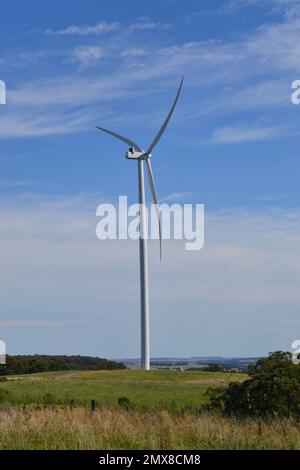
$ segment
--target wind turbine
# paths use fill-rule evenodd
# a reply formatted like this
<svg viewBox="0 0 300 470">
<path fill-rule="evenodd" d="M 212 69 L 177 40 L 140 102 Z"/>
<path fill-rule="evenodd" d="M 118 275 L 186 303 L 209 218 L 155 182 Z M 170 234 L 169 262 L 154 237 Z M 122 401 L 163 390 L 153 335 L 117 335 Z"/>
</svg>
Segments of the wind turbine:
<svg viewBox="0 0 300 470">
<path fill-rule="evenodd" d="M 152 151 L 157 144 L 166 128 L 174 111 L 176 105 L 180 94 L 183 82 L 183 76 L 182 78 L 175 99 L 169 112 L 162 126 L 152 142 L 145 152 L 142 148 L 133 141 L 110 130 L 97 126 L 98 129 L 107 133 L 115 137 L 128 145 L 129 149 L 125 155 L 126 159 L 133 160 L 137 160 L 138 164 L 138 180 L 139 202 L 140 208 L 139 212 L 140 224 L 139 249 L 140 257 L 140 282 L 141 304 L 141 369 L 150 370 L 149 324 L 149 303 L 148 280 L 148 265 L 147 242 L 146 224 L 145 203 L 144 163 L 145 162 L 147 170 L 148 178 L 153 200 L 157 213 L 159 229 L 160 251 L 160 261 L 162 254 L 162 246 L 161 227 L 159 209 L 153 174 L 150 160 Z"/>
</svg>

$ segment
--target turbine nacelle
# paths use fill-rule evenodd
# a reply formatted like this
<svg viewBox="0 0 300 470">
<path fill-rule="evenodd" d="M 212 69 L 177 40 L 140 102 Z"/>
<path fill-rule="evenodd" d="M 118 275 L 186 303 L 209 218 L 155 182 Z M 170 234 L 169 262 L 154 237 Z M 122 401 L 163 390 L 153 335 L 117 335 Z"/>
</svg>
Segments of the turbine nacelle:
<svg viewBox="0 0 300 470">
<path fill-rule="evenodd" d="M 138 149 L 134 147 L 130 147 L 126 153 L 125 156 L 126 159 L 135 159 L 133 160 L 140 159 L 144 159 L 148 157 L 145 152 L 140 149 L 138 151 Z"/>
</svg>

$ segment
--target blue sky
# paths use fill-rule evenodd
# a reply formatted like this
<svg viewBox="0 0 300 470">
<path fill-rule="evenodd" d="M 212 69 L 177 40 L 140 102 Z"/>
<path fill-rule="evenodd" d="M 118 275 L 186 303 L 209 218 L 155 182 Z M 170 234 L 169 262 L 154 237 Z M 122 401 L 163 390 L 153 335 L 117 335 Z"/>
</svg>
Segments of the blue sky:
<svg viewBox="0 0 300 470">
<path fill-rule="evenodd" d="M 157 147 L 152 161 L 159 197 L 176 202 L 204 203 L 206 214 L 205 248 L 199 253 L 187 253 L 179 242 L 165 242 L 165 260 L 160 266 L 156 244 L 150 245 L 152 356 L 257 355 L 276 349 L 289 349 L 291 342 L 299 336 L 300 229 L 299 154 L 299 107 L 291 103 L 291 83 L 300 77 L 299 45 L 300 21 L 299 0 L 279 0 L 185 1 L 177 0 L 80 2 L 45 2 L 12 0 L 2 8 L 0 20 L 0 79 L 7 83 L 7 104 L 0 107 L 0 242 L 2 246 L 0 284 L 0 334 L 10 353 L 76 353 L 115 357 L 134 357 L 139 355 L 139 298 L 137 245 L 133 242 L 100 242 L 95 235 L 97 204 L 115 201 L 119 194 L 127 194 L 133 203 L 137 197 L 135 164 L 124 159 L 125 148 L 121 143 L 97 131 L 96 124 L 111 128 L 130 137 L 144 147 L 151 141 L 170 107 L 182 74 L 185 78 L 182 94 L 170 126 Z"/>
</svg>

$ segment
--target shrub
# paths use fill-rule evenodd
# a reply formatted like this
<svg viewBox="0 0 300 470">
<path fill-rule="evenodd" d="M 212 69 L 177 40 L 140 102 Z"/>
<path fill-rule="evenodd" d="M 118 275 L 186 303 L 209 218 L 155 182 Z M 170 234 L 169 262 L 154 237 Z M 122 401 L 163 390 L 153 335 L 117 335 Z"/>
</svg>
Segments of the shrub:
<svg viewBox="0 0 300 470">
<path fill-rule="evenodd" d="M 4 403 L 8 401 L 9 401 L 9 399 L 10 395 L 8 391 L 2 388 L 0 388 L 0 403 Z"/>
<path fill-rule="evenodd" d="M 227 414 L 233 415 L 270 416 L 278 416 L 282 417 L 295 416 L 300 416 L 300 367 L 291 362 L 290 353 L 278 352 L 270 353 L 268 358 L 263 358 L 258 361 L 255 366 L 250 366 L 248 372 L 251 378 L 241 383 L 231 383 L 226 391 L 211 396 L 211 408 L 223 410 Z"/>
<path fill-rule="evenodd" d="M 129 411 L 133 409 L 133 405 L 129 398 L 127 397 L 120 397 L 118 400 L 119 406 L 126 411 Z"/>
</svg>

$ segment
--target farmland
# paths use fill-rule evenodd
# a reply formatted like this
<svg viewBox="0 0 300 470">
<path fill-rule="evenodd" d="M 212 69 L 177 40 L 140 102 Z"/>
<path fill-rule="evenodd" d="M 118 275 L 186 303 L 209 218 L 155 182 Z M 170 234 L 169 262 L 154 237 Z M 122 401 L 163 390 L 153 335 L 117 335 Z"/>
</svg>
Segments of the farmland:
<svg viewBox="0 0 300 470">
<path fill-rule="evenodd" d="M 200 371 L 175 372 L 171 371 L 150 371 L 116 370 L 114 371 L 70 371 L 45 373 L 22 376 L 14 376 L 0 382 L 0 449 L 300 449 L 300 435 L 299 426 L 291 419 L 274 419 L 267 421 L 249 418 L 242 420 L 227 417 L 201 410 L 201 406 L 208 403 L 208 388 L 227 387 L 230 381 L 243 381 L 247 376 L 243 374 L 216 373 Z M 126 397 L 130 404 L 129 410 L 119 405 L 120 397 Z M 96 400 L 96 410 L 92 412 L 90 406 L 91 400 Z"/>
<path fill-rule="evenodd" d="M 137 411 L 166 410 L 171 412 L 176 411 L 189 411 L 194 412 L 198 411 L 200 406 L 208 402 L 207 389 L 215 387 L 226 387 L 231 380 L 238 381 L 244 380 L 246 374 L 238 374 L 190 371 L 189 372 L 124 370 L 116 370 L 114 371 L 69 371 L 45 373 L 10 377 L 5 381 L 0 383 L 0 402 L 7 402 L 17 406 L 53 405 L 89 406 L 91 400 L 96 400 L 98 408 L 117 405 L 119 397 L 127 397 Z"/>
</svg>

